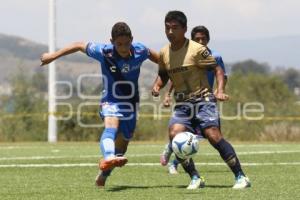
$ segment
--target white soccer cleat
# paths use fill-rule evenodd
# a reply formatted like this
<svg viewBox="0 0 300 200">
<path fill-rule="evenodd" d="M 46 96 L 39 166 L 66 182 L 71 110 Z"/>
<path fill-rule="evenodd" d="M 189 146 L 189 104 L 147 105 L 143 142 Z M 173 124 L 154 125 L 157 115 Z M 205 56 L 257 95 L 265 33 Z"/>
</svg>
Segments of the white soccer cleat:
<svg viewBox="0 0 300 200">
<path fill-rule="evenodd" d="M 169 174 L 174 174 L 172 175 L 178 174 L 177 167 L 178 166 L 176 166 L 172 163 L 170 164 L 169 165 L 168 170 Z"/>
<path fill-rule="evenodd" d="M 238 175 L 240 176 L 236 177 L 234 187 L 233 185 L 233 189 L 243 189 L 249 187 L 251 187 L 251 185 L 250 181 L 248 177 L 243 175 Z"/>
<path fill-rule="evenodd" d="M 201 176 L 200 178 L 198 177 L 193 177 L 188 187 L 187 188 L 187 189 L 192 190 L 200 188 L 204 188 L 205 186 L 205 181 L 204 177 Z"/>
</svg>

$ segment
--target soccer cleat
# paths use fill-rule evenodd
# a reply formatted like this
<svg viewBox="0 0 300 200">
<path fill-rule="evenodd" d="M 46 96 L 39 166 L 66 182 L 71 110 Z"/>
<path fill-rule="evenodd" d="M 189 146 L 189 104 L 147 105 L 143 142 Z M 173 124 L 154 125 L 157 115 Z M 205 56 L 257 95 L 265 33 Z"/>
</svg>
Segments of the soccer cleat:
<svg viewBox="0 0 300 200">
<path fill-rule="evenodd" d="M 107 177 L 102 176 L 100 172 L 96 177 L 95 180 L 95 185 L 100 188 L 102 188 L 106 185 L 105 184 Z"/>
<path fill-rule="evenodd" d="M 239 176 L 235 178 L 235 185 L 234 183 L 233 189 L 243 189 L 249 187 L 251 187 L 251 185 L 250 181 L 248 177 L 243 175 L 239 175 Z"/>
<path fill-rule="evenodd" d="M 178 166 L 172 163 L 170 163 L 168 169 L 169 174 L 178 174 L 177 167 Z"/>
<path fill-rule="evenodd" d="M 198 176 L 194 176 L 191 181 L 188 187 L 186 188 L 190 190 L 201 188 L 204 188 L 205 186 L 205 181 L 204 177 L 201 176 L 200 179 Z"/>
<path fill-rule="evenodd" d="M 109 170 L 115 167 L 121 167 L 125 165 L 128 161 L 126 157 L 121 156 L 119 157 L 113 157 L 103 160 L 105 159 L 101 160 L 100 159 L 99 166 L 100 170 L 105 171 Z"/>
<path fill-rule="evenodd" d="M 172 153 L 172 151 L 169 147 L 169 145 L 168 143 L 165 147 L 165 148 L 160 158 L 160 162 L 162 166 L 166 166 L 168 164 L 170 157 Z"/>
</svg>

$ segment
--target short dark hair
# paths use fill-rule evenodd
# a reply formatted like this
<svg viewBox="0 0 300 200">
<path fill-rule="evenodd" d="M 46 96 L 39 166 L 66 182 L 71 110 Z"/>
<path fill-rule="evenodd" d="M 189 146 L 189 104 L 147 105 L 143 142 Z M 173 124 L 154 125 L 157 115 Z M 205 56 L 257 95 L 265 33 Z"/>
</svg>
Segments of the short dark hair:
<svg viewBox="0 0 300 200">
<path fill-rule="evenodd" d="M 177 21 L 182 27 L 187 27 L 187 19 L 186 15 L 183 12 L 175 10 L 174 11 L 170 11 L 166 14 L 165 19 L 165 23 L 168 22 L 172 21 L 173 20 Z"/>
<path fill-rule="evenodd" d="M 118 22 L 112 27 L 111 36 L 113 40 L 120 36 L 127 36 L 131 38 L 132 38 L 132 34 L 129 26 L 124 22 Z"/>
<path fill-rule="evenodd" d="M 210 37 L 209 30 L 204 26 L 197 26 L 193 28 L 191 32 L 191 39 L 193 40 L 196 34 L 197 33 L 199 32 L 205 34 L 208 40 L 209 43 Z"/>
</svg>

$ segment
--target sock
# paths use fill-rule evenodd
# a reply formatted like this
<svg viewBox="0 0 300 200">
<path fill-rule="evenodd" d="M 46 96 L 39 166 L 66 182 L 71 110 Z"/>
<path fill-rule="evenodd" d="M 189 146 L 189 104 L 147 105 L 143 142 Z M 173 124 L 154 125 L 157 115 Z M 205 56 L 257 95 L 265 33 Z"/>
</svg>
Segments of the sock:
<svg viewBox="0 0 300 200">
<path fill-rule="evenodd" d="M 198 171 L 196 170 L 194 162 L 192 158 L 183 160 L 184 159 L 181 159 L 176 156 L 177 161 L 181 163 L 182 166 L 186 173 L 188 173 L 191 179 L 194 177 L 196 177 L 200 178 L 200 175 Z"/>
<path fill-rule="evenodd" d="M 166 146 L 166 150 L 170 151 L 168 152 L 173 152 L 172 146 L 172 142 L 169 142 Z"/>
<path fill-rule="evenodd" d="M 178 166 L 179 162 L 177 159 L 174 159 L 172 162 L 172 163 L 176 168 Z"/>
<path fill-rule="evenodd" d="M 245 175 L 241 168 L 241 166 L 238 158 L 231 144 L 226 141 L 226 140 L 222 138 L 217 144 L 213 145 L 215 149 L 217 149 L 218 150 L 220 155 L 222 158 L 227 164 L 236 177 L 240 175 Z"/>
<path fill-rule="evenodd" d="M 105 171 L 103 171 L 101 172 L 101 176 L 102 176 L 106 178 L 109 176 L 110 176 L 110 175 L 112 171 L 112 169 L 109 170 Z"/>
<path fill-rule="evenodd" d="M 115 145 L 114 141 L 117 135 L 117 129 L 115 128 L 105 128 L 102 134 L 100 141 L 100 147 L 102 154 L 104 158 L 105 159 L 106 159 L 111 156 L 114 156 L 115 154 Z"/>
</svg>

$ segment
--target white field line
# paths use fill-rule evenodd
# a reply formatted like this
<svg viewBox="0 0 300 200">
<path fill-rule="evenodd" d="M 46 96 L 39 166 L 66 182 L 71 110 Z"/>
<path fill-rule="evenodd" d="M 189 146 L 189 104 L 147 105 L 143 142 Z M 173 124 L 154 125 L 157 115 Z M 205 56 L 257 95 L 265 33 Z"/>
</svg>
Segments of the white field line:
<svg viewBox="0 0 300 200">
<path fill-rule="evenodd" d="M 0 161 L 5 160 L 38 160 L 57 159 L 71 159 L 90 158 L 100 158 L 100 156 L 98 155 L 80 155 L 78 156 L 39 156 L 19 157 L 0 157 Z M 283 154 L 300 153 L 300 150 L 288 151 L 289 150 L 285 151 L 257 151 L 241 152 L 237 152 L 238 155 L 252 155 L 271 154 Z M 130 157 L 145 157 L 160 156 L 160 154 L 156 154 L 152 153 L 154 154 L 128 154 L 125 156 Z M 213 153 L 201 153 L 201 150 L 198 154 L 198 155 L 211 156 L 219 155 L 217 152 Z"/>
<path fill-rule="evenodd" d="M 77 167 L 96 167 L 99 165 L 95 163 L 75 163 L 71 164 L 69 163 L 65 163 L 63 164 L 14 164 L 0 165 L 0 168 L 58 168 Z M 268 162 L 264 163 L 242 163 L 243 166 L 291 166 L 300 165 L 300 162 L 287 162 L 275 163 Z M 125 166 L 161 166 L 160 163 L 129 163 Z M 195 163 L 196 165 L 203 166 L 225 166 L 225 163 Z"/>
<path fill-rule="evenodd" d="M 49 148 L 49 147 L 42 145 L 31 145 L 25 146 L 27 145 L 21 146 L 23 145 L 11 145 L 7 146 L 5 145 L 1 146 L 0 144 L 0 149 L 5 149 L 9 150 L 18 149 L 28 149 L 45 148 Z M 289 144 L 238 144 L 234 145 L 233 143 L 233 146 L 237 148 L 242 147 L 280 147 L 289 146 Z M 148 148 L 153 148 L 162 147 L 165 145 L 161 144 L 132 144 L 132 148 L 145 148 L 146 145 L 147 147 Z M 75 145 L 73 146 L 67 146 L 65 147 L 72 148 L 77 148 L 77 146 Z M 58 146 L 55 148 L 59 148 L 59 144 Z M 80 143 L 77 144 L 80 145 Z M 55 147 L 54 145 L 53 147 Z"/>
</svg>

